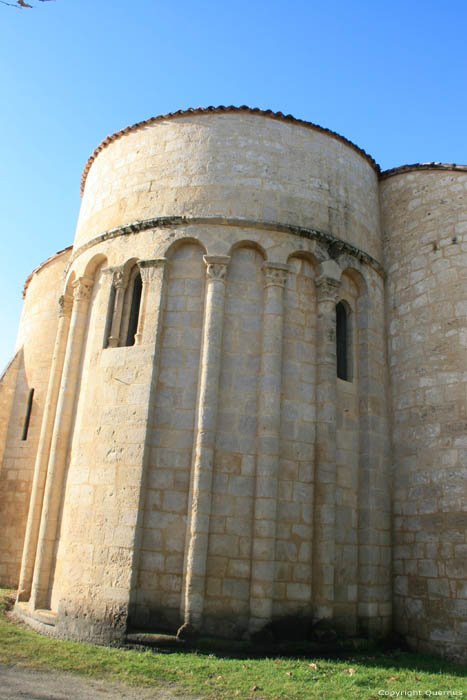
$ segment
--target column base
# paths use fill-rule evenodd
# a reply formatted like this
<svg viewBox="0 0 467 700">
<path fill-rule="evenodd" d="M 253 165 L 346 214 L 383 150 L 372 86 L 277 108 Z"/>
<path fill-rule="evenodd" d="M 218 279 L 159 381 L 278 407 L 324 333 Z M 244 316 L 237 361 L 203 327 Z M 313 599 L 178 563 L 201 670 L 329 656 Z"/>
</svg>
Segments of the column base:
<svg viewBox="0 0 467 700">
<path fill-rule="evenodd" d="M 104 646 L 122 646 L 125 641 L 127 622 L 127 605 L 108 605 L 100 610 L 92 610 L 88 607 L 71 604 L 61 604 L 58 612 L 44 609 L 32 609 L 28 603 L 17 602 L 12 616 L 26 623 L 35 630 L 47 636 L 91 643 Z"/>
<path fill-rule="evenodd" d="M 200 636 L 200 630 L 192 624 L 186 621 L 183 625 L 181 625 L 177 631 L 176 637 L 180 640 L 191 640 L 195 639 Z"/>
</svg>

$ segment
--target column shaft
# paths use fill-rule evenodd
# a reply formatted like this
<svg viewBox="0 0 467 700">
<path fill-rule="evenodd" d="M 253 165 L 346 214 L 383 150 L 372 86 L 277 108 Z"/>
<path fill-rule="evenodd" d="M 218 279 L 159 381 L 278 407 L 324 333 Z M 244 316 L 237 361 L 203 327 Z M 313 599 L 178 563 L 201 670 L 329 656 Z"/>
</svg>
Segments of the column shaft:
<svg viewBox="0 0 467 700">
<path fill-rule="evenodd" d="M 36 555 L 38 536 L 47 470 L 50 448 L 59 392 L 71 313 L 72 299 L 66 296 L 62 296 L 59 301 L 60 309 L 58 325 L 49 379 L 44 411 L 35 463 L 33 481 L 23 551 L 18 592 L 18 601 L 25 601 L 29 599 Z"/>
<path fill-rule="evenodd" d="M 144 333 L 141 333 L 136 354 L 133 349 L 128 355 L 128 360 L 137 363 L 139 368 L 139 380 L 141 392 L 137 400 L 147 408 L 141 420 L 146 427 L 143 452 L 140 460 L 134 460 L 135 474 L 134 483 L 138 485 L 138 493 L 126 502 L 126 508 L 136 510 L 137 515 L 132 548 L 133 552 L 131 578 L 129 594 L 130 603 L 133 607 L 137 605 L 139 562 L 142 543 L 142 532 L 144 524 L 144 508 L 146 493 L 146 479 L 151 448 L 150 436 L 153 424 L 155 396 L 159 365 L 162 327 L 165 306 L 168 259 L 158 258 L 138 262 L 142 281 L 142 294 L 139 320 L 144 313 Z"/>
<path fill-rule="evenodd" d="M 314 615 L 319 618 L 331 618 L 333 614 L 335 558 L 336 537 L 335 529 L 336 465 L 337 372 L 336 365 L 336 305 L 340 283 L 337 278 L 322 276 L 317 279 L 317 397 L 315 479 L 313 566 L 313 585 Z"/>
<path fill-rule="evenodd" d="M 113 273 L 112 284 L 115 290 L 115 295 L 112 319 L 111 330 L 108 342 L 108 347 L 118 347 L 120 344 L 120 336 L 122 316 L 125 293 L 128 281 L 122 269 L 115 269 Z"/>
<path fill-rule="evenodd" d="M 250 601 L 250 633 L 256 633 L 271 620 L 274 594 L 278 477 L 279 469 L 282 359 L 284 291 L 288 267 L 282 264 L 266 263 L 263 267 L 265 274 L 265 282 L 260 383 L 258 403 L 257 454 L 254 522 Z"/>
<path fill-rule="evenodd" d="M 179 631 L 179 637 L 189 634 L 201 628 L 205 594 L 205 582 L 211 508 L 213 467 L 216 433 L 218 395 L 222 348 L 222 340 L 225 294 L 225 279 L 230 258 L 226 256 L 203 256 L 207 267 L 207 285 L 202 348 L 200 379 L 194 447 L 193 476 L 190 531 L 186 570 L 185 593 L 185 613 L 184 624 Z"/>
<path fill-rule="evenodd" d="M 358 602 L 359 633 L 371 636 L 382 636 L 390 629 L 392 611 L 391 568 L 391 491 L 389 461 L 389 444 L 386 388 L 388 384 L 384 342 L 384 310 L 382 285 L 375 285 L 369 295 L 367 287 L 358 300 L 360 414 L 359 505 L 359 559 Z"/>
<path fill-rule="evenodd" d="M 50 453 L 44 497 L 30 602 L 31 607 L 35 609 L 49 605 L 49 586 L 52 562 L 57 531 L 65 469 L 73 416 L 79 370 L 81 359 L 89 304 L 93 283 L 92 279 L 82 277 L 74 282 L 74 298 L 68 339 L 63 368 L 62 379 L 58 399 L 56 415 L 51 442 Z"/>
<path fill-rule="evenodd" d="M 138 321 L 137 333 L 135 335 L 135 344 L 148 344 L 155 343 L 158 348 L 158 343 L 161 326 L 161 313 L 165 292 L 165 286 L 167 263 L 167 258 L 157 258 L 139 261 L 138 266 L 140 271 L 142 283 L 141 300 Z"/>
<path fill-rule="evenodd" d="M 155 310 L 149 311 L 150 305 L 148 298 L 154 291 L 152 283 L 159 274 L 161 289 L 156 284 L 156 293 L 161 291 L 165 276 L 165 271 L 167 262 L 167 258 L 158 258 L 156 259 L 143 260 L 138 263 L 141 276 L 142 284 L 140 307 L 139 311 L 137 329 L 135 336 L 135 344 L 138 345 L 150 343 L 155 339 L 150 335 L 154 329 L 152 314 L 156 311 Z"/>
</svg>

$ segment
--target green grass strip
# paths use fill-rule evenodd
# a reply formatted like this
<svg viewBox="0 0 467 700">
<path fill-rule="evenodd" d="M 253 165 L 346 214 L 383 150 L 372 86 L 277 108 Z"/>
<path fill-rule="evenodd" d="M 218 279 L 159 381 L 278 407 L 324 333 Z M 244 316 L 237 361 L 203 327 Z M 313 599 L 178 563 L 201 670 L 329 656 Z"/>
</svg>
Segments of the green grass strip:
<svg viewBox="0 0 467 700">
<path fill-rule="evenodd" d="M 432 697 L 439 698 L 467 698 L 467 667 L 453 664 L 431 656 L 397 651 L 389 653 L 353 654 L 346 659 L 314 658 L 262 658 L 228 659 L 219 654 L 181 653 L 162 654 L 144 651 L 104 648 L 89 644 L 55 640 L 37 634 L 22 624 L 15 623 L 7 617 L 7 597 L 10 592 L 0 589 L 0 663 L 46 670 L 58 670 L 140 687 L 155 687 L 168 684 L 179 687 L 182 691 L 218 700 L 254 698 L 258 700 L 375 700 L 382 698 Z"/>
</svg>

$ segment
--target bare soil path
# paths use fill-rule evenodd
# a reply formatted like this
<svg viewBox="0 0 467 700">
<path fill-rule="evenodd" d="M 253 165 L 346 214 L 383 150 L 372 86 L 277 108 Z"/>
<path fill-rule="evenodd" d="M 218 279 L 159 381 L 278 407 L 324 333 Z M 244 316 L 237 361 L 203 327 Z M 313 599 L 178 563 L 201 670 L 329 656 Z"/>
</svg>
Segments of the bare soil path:
<svg viewBox="0 0 467 700">
<path fill-rule="evenodd" d="M 105 681 L 87 679 L 77 675 L 53 671 L 42 671 L 30 669 L 19 666 L 7 666 L 0 664 L 0 700 L 195 700 L 195 696 L 184 694 L 184 691 L 176 687 L 159 685 L 148 689 L 134 688 L 121 684 L 110 683 Z"/>
</svg>

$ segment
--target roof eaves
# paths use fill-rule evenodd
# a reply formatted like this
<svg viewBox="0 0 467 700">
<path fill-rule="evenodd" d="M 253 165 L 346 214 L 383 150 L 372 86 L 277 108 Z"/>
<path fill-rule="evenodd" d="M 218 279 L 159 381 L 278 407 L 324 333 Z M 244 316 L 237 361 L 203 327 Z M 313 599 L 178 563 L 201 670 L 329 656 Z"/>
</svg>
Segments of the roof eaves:
<svg viewBox="0 0 467 700">
<path fill-rule="evenodd" d="M 83 193 L 88 173 L 94 161 L 101 151 L 113 142 L 125 135 L 132 132 L 164 120 L 177 118 L 192 114 L 205 114 L 235 112 L 245 112 L 278 120 L 289 122 L 324 133 L 342 142 L 357 152 L 366 159 L 378 175 L 380 172 L 380 167 L 371 156 L 362 149 L 352 142 L 336 132 L 313 123 L 293 117 L 291 114 L 285 115 L 281 112 L 274 112 L 271 110 L 264 110 L 257 108 L 251 108 L 245 105 L 239 107 L 222 105 L 217 107 L 211 106 L 207 107 L 191 108 L 157 116 L 137 123 L 106 137 L 94 151 L 86 163 L 81 180 L 81 196 Z"/>
</svg>

